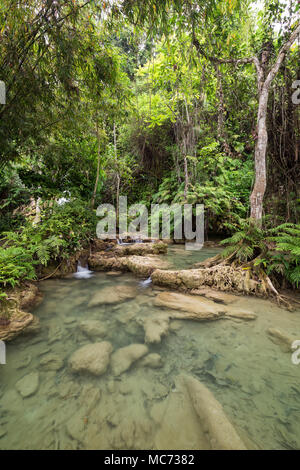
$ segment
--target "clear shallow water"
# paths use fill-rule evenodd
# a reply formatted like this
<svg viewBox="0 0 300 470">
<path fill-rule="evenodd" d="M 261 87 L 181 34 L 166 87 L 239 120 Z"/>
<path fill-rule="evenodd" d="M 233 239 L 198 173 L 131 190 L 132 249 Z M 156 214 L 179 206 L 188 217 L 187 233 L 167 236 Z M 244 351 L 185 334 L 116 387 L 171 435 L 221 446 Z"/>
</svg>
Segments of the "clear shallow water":
<svg viewBox="0 0 300 470">
<path fill-rule="evenodd" d="M 176 403 L 176 377 L 182 372 L 191 374 L 206 384 L 220 402 L 242 437 L 251 441 L 253 446 L 268 449 L 300 448 L 300 366 L 291 364 L 291 354 L 282 352 L 279 347 L 271 342 L 266 333 L 266 328 L 275 327 L 300 338 L 300 311 L 288 312 L 265 300 L 241 296 L 235 305 L 258 314 L 257 320 L 250 322 L 223 320 L 200 323 L 192 321 L 175 320 L 171 324 L 171 328 L 160 344 L 150 345 L 148 350 L 162 355 L 163 368 L 155 369 L 142 367 L 138 361 L 127 371 L 115 378 L 110 368 L 100 377 L 71 373 L 67 360 L 75 350 L 92 342 L 78 327 L 82 320 L 99 320 L 108 329 L 104 340 L 112 342 L 114 350 L 135 343 L 144 343 L 143 320 L 160 311 L 151 303 L 159 291 L 152 287 L 138 288 L 139 280 L 128 274 L 114 277 L 99 272 L 89 279 L 47 280 L 39 285 L 44 294 L 44 300 L 34 313 L 40 318 L 41 329 L 38 334 L 18 338 L 7 346 L 7 365 L 0 365 L 0 449 L 127 449 L 178 448 L 197 449 L 197 424 L 194 416 L 181 410 Z M 108 288 L 113 295 L 117 285 L 136 286 L 136 297 L 128 301 L 88 308 L 88 303 L 101 288 Z M 22 398 L 15 385 L 23 377 L 37 370 L 39 374 L 39 386 L 32 396 Z M 183 248 L 171 247 L 173 263 L 182 265 L 187 256 Z M 43 363 L 44 358 L 61 362 L 59 370 L 48 370 Z"/>
</svg>

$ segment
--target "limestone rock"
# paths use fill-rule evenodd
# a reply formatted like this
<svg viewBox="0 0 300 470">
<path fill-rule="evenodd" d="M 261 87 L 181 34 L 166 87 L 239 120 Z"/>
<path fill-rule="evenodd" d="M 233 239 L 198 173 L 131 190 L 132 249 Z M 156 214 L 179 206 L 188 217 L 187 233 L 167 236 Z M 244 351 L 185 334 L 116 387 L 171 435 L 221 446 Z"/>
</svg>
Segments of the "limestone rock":
<svg viewBox="0 0 300 470">
<path fill-rule="evenodd" d="M 29 283 L 26 287 L 22 288 L 19 294 L 18 293 L 20 309 L 26 311 L 36 306 L 41 302 L 43 297 L 37 286 L 33 284 Z"/>
<path fill-rule="evenodd" d="M 31 323 L 22 331 L 22 335 L 29 335 L 38 334 L 41 330 L 41 328 L 40 319 L 34 315 L 33 314 L 33 319 Z"/>
<path fill-rule="evenodd" d="M 5 341 L 10 341 L 19 335 L 33 320 L 33 315 L 29 313 L 26 313 L 20 310 L 16 310 L 13 314 L 10 319 L 10 323 L 6 326 L 0 326 L 0 340 Z"/>
<path fill-rule="evenodd" d="M 169 263 L 166 261 L 155 255 L 150 255 L 146 256 L 128 256 L 126 263 L 128 270 L 139 276 L 145 277 L 149 277 L 154 270 L 159 269 L 165 269 L 169 267 Z"/>
<path fill-rule="evenodd" d="M 154 301 L 155 306 L 163 307 L 183 312 L 182 314 L 172 315 L 172 318 L 182 318 L 200 320 L 215 320 L 225 315 L 226 311 L 224 307 L 209 300 L 191 295 L 172 292 L 162 292 L 157 295 Z"/>
<path fill-rule="evenodd" d="M 165 399 L 154 404 L 150 411 L 150 415 L 156 426 L 155 425 L 154 449 L 161 450 L 174 450 L 178 449 L 187 450 L 209 450 L 211 447 L 204 431 L 200 425 L 198 418 L 193 408 L 188 392 L 184 386 L 176 380 L 176 388 L 175 392 L 170 392 Z"/>
<path fill-rule="evenodd" d="M 79 325 L 80 330 L 84 333 L 90 338 L 92 339 L 97 338 L 102 338 L 106 336 L 107 334 L 107 329 L 105 325 L 104 324 L 97 320 L 84 320 L 86 321 L 82 321 Z"/>
<path fill-rule="evenodd" d="M 213 302 L 221 303 L 227 305 L 232 303 L 238 300 L 238 297 L 224 292 L 212 289 L 208 287 L 201 287 L 197 289 L 192 289 L 190 293 L 194 295 L 200 295 L 206 297 L 206 298 L 215 301 Z"/>
<path fill-rule="evenodd" d="M 157 315 L 146 318 L 143 322 L 143 326 L 145 331 L 145 343 L 149 344 L 150 343 L 160 343 L 162 336 L 166 335 L 168 331 L 169 327 L 169 317 L 166 315 Z"/>
<path fill-rule="evenodd" d="M 148 346 L 141 344 L 131 344 L 131 345 L 119 349 L 112 354 L 111 362 L 112 370 L 115 375 L 119 375 L 129 369 L 133 363 L 148 353 Z"/>
<path fill-rule="evenodd" d="M 149 354 L 142 359 L 141 358 L 140 364 L 141 366 L 153 368 L 159 368 L 163 366 L 162 359 L 160 355 L 156 353 L 153 353 Z"/>
<path fill-rule="evenodd" d="M 271 340 L 276 344 L 278 344 L 283 352 L 293 352 L 292 345 L 292 343 L 298 338 L 294 337 L 293 337 L 286 333 L 278 329 L 275 328 L 271 328 L 267 330 L 267 332 Z"/>
<path fill-rule="evenodd" d="M 89 344 L 80 348 L 72 354 L 69 360 L 69 364 L 72 371 L 77 372 L 87 372 L 97 376 L 99 376 L 105 373 L 109 364 L 110 356 L 113 349 L 111 343 L 104 341 L 104 342 Z"/>
<path fill-rule="evenodd" d="M 136 243 L 125 245 L 116 245 L 112 251 L 114 255 L 118 256 L 133 255 L 142 256 L 152 254 L 158 254 L 167 252 L 167 244 L 161 241 L 153 243 Z"/>
<path fill-rule="evenodd" d="M 183 375 L 180 378 L 187 388 L 191 401 L 198 416 L 203 429 L 207 431 L 207 434 L 212 450 L 246 450 L 246 447 L 238 434 L 226 415 L 221 404 L 216 399 L 206 386 L 191 376 Z"/>
<path fill-rule="evenodd" d="M 131 299 L 135 297 L 137 292 L 135 287 L 127 285 L 119 285 L 113 288 L 109 287 L 105 287 L 100 290 L 93 297 L 89 303 L 87 307 L 94 307 L 99 305 L 112 304 L 118 303 L 127 300 Z"/>
<path fill-rule="evenodd" d="M 238 309 L 237 308 L 235 309 L 228 307 L 226 315 L 226 317 L 233 318 L 235 318 L 245 320 L 254 320 L 258 317 L 257 316 L 255 313 L 244 310 Z"/>
<path fill-rule="evenodd" d="M 31 373 L 25 376 L 16 383 L 16 388 L 23 398 L 25 398 L 35 394 L 39 386 L 39 376 L 38 372 L 31 372 Z"/>
</svg>

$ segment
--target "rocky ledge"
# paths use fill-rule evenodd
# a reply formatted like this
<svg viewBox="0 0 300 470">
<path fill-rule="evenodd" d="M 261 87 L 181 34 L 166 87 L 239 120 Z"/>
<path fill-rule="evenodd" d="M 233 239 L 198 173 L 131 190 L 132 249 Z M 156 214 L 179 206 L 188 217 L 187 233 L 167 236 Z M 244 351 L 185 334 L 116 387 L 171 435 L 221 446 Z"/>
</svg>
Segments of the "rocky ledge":
<svg viewBox="0 0 300 470">
<path fill-rule="evenodd" d="M 42 301 L 42 295 L 38 289 L 37 286 L 31 283 L 27 283 L 21 288 L 17 288 L 12 292 L 8 292 L 8 300 L 9 318 L 9 323 L 5 325 L 0 325 L 0 340 L 5 341 L 10 341 L 34 325 L 33 331 L 36 329 L 36 317 L 27 311 Z M 8 313 L 4 310 L 5 316 Z"/>
<path fill-rule="evenodd" d="M 88 260 L 90 268 L 96 271 L 130 271 L 137 275 L 144 276 L 149 276 L 155 269 L 165 269 L 169 267 L 168 262 L 158 257 L 158 254 L 162 254 L 167 252 L 167 244 L 163 242 L 159 241 L 152 243 L 138 243 L 130 245 L 116 245 L 108 248 L 108 251 L 102 250 L 92 253 Z M 102 247 L 106 246 L 104 241 Z M 98 249 L 100 246 L 98 243 Z"/>
</svg>

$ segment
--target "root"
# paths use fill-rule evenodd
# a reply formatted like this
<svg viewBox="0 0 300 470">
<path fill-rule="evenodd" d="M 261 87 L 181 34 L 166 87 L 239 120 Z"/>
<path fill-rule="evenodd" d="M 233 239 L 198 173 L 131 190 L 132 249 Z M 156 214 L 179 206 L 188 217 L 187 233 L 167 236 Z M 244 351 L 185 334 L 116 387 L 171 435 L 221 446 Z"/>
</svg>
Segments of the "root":
<svg viewBox="0 0 300 470">
<path fill-rule="evenodd" d="M 62 262 L 59 263 L 59 264 L 53 272 L 46 276 L 42 278 L 35 280 L 34 281 L 34 282 L 38 282 L 51 278 L 58 270 L 62 264 Z"/>
</svg>

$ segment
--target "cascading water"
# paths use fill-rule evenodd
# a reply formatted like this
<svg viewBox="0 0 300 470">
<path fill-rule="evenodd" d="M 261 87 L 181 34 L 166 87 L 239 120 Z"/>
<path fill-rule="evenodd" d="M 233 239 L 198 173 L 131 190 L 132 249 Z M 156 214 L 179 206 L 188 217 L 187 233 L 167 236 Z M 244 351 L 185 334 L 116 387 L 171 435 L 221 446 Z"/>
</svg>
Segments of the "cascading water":
<svg viewBox="0 0 300 470">
<path fill-rule="evenodd" d="M 148 276 L 150 277 L 145 280 L 139 282 L 139 286 L 145 288 L 149 286 L 152 282 L 151 276 Z"/>
<path fill-rule="evenodd" d="M 93 275 L 93 271 L 90 271 L 87 264 L 85 267 L 81 265 L 80 261 L 78 261 L 77 270 L 77 272 L 73 274 L 73 278 L 74 277 L 78 279 L 88 279 L 92 277 Z"/>
</svg>

